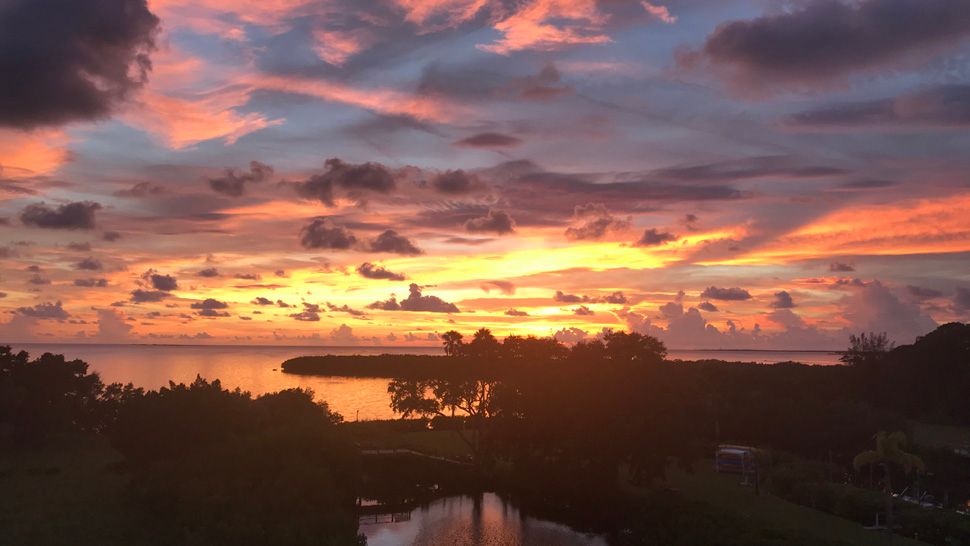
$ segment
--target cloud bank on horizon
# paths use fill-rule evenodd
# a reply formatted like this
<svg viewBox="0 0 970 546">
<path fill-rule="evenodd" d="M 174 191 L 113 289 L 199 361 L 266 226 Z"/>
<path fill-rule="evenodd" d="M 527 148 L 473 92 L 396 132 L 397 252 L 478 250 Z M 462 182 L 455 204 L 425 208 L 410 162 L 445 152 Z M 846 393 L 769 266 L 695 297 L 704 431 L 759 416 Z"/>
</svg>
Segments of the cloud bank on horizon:
<svg viewBox="0 0 970 546">
<path fill-rule="evenodd" d="M 100 0 L 12 0 L 0 14 L 0 341 L 180 341 L 191 343 L 429 344 L 444 330 L 490 328 L 498 335 L 539 335 L 574 341 L 611 329 L 631 329 L 658 336 L 674 348 L 843 348 L 850 332 L 879 331 L 904 344 L 945 322 L 970 318 L 970 0 L 635 1 L 577 0 Z"/>
</svg>

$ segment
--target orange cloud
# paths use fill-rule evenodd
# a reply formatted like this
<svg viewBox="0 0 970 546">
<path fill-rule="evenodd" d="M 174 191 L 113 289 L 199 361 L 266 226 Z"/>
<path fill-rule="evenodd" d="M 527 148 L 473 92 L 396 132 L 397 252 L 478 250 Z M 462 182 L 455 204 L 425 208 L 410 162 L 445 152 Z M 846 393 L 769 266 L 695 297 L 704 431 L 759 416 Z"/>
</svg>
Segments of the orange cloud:
<svg viewBox="0 0 970 546">
<path fill-rule="evenodd" d="M 316 45 L 314 49 L 320 59 L 334 66 L 339 66 L 343 64 L 352 56 L 364 49 L 372 43 L 373 38 L 363 30 L 352 31 L 344 31 L 316 29 L 313 34 Z"/>
<path fill-rule="evenodd" d="M 884 205 L 864 206 L 837 211 L 778 239 L 775 243 L 734 259 L 716 262 L 720 264 L 766 264 L 848 254 L 865 255 L 904 255 L 930 253 L 970 252 L 970 193 L 945 198 L 916 200 Z"/>
<path fill-rule="evenodd" d="M 356 88 L 345 84 L 316 79 L 276 76 L 255 76 L 247 79 L 247 83 L 254 88 L 305 95 L 359 107 L 383 114 L 408 115 L 424 121 L 447 122 L 467 114 L 468 108 L 454 103 L 447 103 L 444 99 L 427 97 L 403 92 L 388 88 Z"/>
<path fill-rule="evenodd" d="M 432 18 L 444 16 L 445 22 L 443 26 L 452 27 L 471 19 L 489 4 L 489 0 L 396 0 L 396 3 L 406 11 L 406 20 L 423 26 Z M 427 30 L 433 30 L 439 27 L 433 27 Z"/>
<path fill-rule="evenodd" d="M 148 87 L 139 94 L 137 103 L 131 105 L 121 113 L 120 119 L 153 134 L 167 146 L 173 149 L 181 149 L 210 139 L 223 139 L 231 145 L 242 136 L 269 126 L 279 124 L 283 120 L 271 120 L 258 113 L 241 113 L 236 110 L 248 102 L 252 90 L 249 86 L 232 84 L 233 72 L 209 65 L 203 60 L 175 48 L 166 48 L 154 56 L 153 74 Z"/>
<path fill-rule="evenodd" d="M 304 0 L 149 0 L 150 9 L 159 16 L 168 27 L 186 28 L 198 33 L 218 35 L 231 40 L 238 40 L 244 38 L 244 32 L 239 23 L 243 23 L 274 27 L 283 30 L 284 21 L 300 9 L 316 4 L 318 9 L 327 5 Z"/>
<path fill-rule="evenodd" d="M 596 0 L 536 0 L 526 5 L 508 17 L 496 23 L 493 27 L 503 34 L 503 38 L 492 44 L 484 44 L 477 46 L 482 50 L 505 55 L 514 51 L 526 49 L 553 50 L 572 44 L 601 44 L 609 42 L 610 38 L 601 31 L 608 17 L 598 11 Z"/>
<path fill-rule="evenodd" d="M 147 91 L 142 94 L 139 107 L 126 111 L 122 119 L 158 135 L 170 148 L 179 149 L 212 139 L 221 138 L 231 145 L 242 136 L 269 126 L 279 124 L 283 120 L 270 120 L 257 113 L 242 114 L 233 110 L 248 101 L 250 90 L 228 87 L 203 94 L 191 95 L 185 98 Z"/>
<path fill-rule="evenodd" d="M 654 4 L 644 0 L 640 3 L 648 13 L 657 19 L 667 24 L 672 24 L 677 21 L 677 17 L 672 15 L 666 6 Z"/>
<path fill-rule="evenodd" d="M 28 132 L 9 130 L 0 130 L 0 168 L 4 177 L 9 178 L 19 178 L 47 174 L 55 171 L 70 158 L 70 154 L 66 147 L 69 140 L 66 134 L 60 130 L 40 130 Z"/>
</svg>

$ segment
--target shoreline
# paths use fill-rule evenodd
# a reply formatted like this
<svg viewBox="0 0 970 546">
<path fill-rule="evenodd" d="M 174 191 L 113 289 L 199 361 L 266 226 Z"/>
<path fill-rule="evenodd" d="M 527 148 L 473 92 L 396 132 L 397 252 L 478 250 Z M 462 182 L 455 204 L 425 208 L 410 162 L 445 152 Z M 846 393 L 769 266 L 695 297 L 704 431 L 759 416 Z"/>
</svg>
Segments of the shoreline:
<svg viewBox="0 0 970 546">
<path fill-rule="evenodd" d="M 386 354 L 376 355 L 326 355 L 294 357 L 285 361 L 278 367 L 282 373 L 303 376 L 317 376 L 322 377 L 430 379 L 456 377 L 487 377 L 500 376 L 521 369 L 524 364 L 520 361 L 488 361 L 439 355 Z M 842 364 L 816 364 L 788 361 L 770 363 L 751 361 L 714 359 L 686 360 L 668 358 L 663 362 L 667 365 L 723 365 L 772 366 L 780 364 L 792 364 L 809 367 L 840 367 Z"/>
</svg>

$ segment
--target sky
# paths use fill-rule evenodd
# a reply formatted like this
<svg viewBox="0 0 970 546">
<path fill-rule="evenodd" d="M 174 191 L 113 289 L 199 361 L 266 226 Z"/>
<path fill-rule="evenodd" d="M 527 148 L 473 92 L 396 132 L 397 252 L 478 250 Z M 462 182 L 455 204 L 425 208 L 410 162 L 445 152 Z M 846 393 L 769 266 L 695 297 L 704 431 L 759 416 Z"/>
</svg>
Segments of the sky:
<svg viewBox="0 0 970 546">
<path fill-rule="evenodd" d="M 429 345 L 444 331 L 551 336 L 570 343 L 622 328 L 657 336 L 673 349 L 839 349 L 853 332 L 884 332 L 901 345 L 943 323 L 970 319 L 970 0 L 516 0 L 1 0 L 0 22 L 0 341 L 337 345 Z"/>
</svg>

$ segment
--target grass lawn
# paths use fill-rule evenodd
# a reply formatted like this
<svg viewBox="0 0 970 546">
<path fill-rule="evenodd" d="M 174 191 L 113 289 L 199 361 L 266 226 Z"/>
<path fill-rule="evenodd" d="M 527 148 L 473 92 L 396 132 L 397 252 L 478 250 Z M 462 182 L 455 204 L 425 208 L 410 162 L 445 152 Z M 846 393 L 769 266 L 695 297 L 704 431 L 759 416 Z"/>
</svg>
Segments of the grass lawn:
<svg viewBox="0 0 970 546">
<path fill-rule="evenodd" d="M 740 476 L 715 473 L 709 461 L 697 462 L 694 473 L 688 473 L 678 468 L 672 468 L 669 473 L 669 485 L 690 500 L 707 504 L 761 528 L 789 532 L 806 539 L 824 540 L 856 546 L 919 546 L 925 543 L 897 536 L 888 537 L 876 532 L 866 530 L 857 523 L 789 502 L 768 493 L 762 488 L 761 495 L 755 495 L 753 487 L 740 485 Z"/>
<path fill-rule="evenodd" d="M 125 504 L 125 478 L 111 468 L 121 457 L 98 438 L 82 438 L 61 446 L 22 452 L 1 452 L 0 462 L 0 545 L 90 545 L 139 544 L 132 537 L 137 535 L 137 515 Z"/>
<path fill-rule="evenodd" d="M 471 452 L 467 444 L 463 442 L 456 432 L 449 430 L 438 430 L 416 429 L 406 428 L 400 421 L 362 421 L 360 422 L 349 422 L 341 425 L 347 429 L 353 441 L 363 449 L 409 449 L 432 455 L 460 459 L 470 456 Z"/>
</svg>

